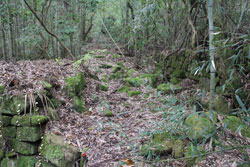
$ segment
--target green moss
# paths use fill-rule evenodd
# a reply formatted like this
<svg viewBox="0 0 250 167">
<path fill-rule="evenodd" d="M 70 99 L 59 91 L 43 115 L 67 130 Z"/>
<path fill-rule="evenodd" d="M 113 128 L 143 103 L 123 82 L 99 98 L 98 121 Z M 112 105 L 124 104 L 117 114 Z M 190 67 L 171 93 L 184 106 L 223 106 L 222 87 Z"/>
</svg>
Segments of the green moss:
<svg viewBox="0 0 250 167">
<path fill-rule="evenodd" d="M 76 112 L 81 113 L 85 112 L 86 110 L 85 104 L 82 100 L 77 97 L 74 97 L 74 103 L 72 107 Z"/>
<path fill-rule="evenodd" d="M 172 150 L 173 148 L 173 157 L 175 158 L 179 158 L 183 157 L 184 146 L 184 142 L 182 140 L 178 139 L 179 140 L 176 140 L 174 144 Z"/>
<path fill-rule="evenodd" d="M 2 95 L 3 94 L 5 89 L 5 85 L 1 85 L 0 83 L 0 95 Z"/>
<path fill-rule="evenodd" d="M 250 138 L 250 128 L 243 123 L 240 119 L 241 118 L 239 118 L 235 116 L 227 116 L 225 120 L 224 118 L 224 124 L 226 124 L 228 129 L 232 130 L 231 131 L 235 132 L 239 129 L 237 128 L 241 128 L 241 134 L 246 137 Z"/>
<path fill-rule="evenodd" d="M 174 85 L 170 83 L 162 83 L 164 84 L 160 84 L 157 88 L 157 91 L 161 91 L 165 93 L 178 92 L 182 90 L 182 87 L 178 85 Z"/>
<path fill-rule="evenodd" d="M 72 167 L 76 160 L 80 158 L 80 154 L 81 154 L 78 150 L 78 148 L 74 147 L 73 146 L 66 143 L 64 141 L 62 137 L 54 134 L 46 134 L 43 139 L 41 144 L 39 148 L 39 151 L 43 157 L 50 161 L 53 164 L 57 166 L 64 167 Z"/>
<path fill-rule="evenodd" d="M 50 103 L 51 107 L 56 108 L 58 108 L 59 104 L 58 100 L 57 99 L 53 97 L 53 98 L 50 99 Z"/>
<path fill-rule="evenodd" d="M 101 84 L 98 85 L 98 86 L 100 90 L 104 91 L 108 91 L 108 86 Z"/>
<path fill-rule="evenodd" d="M 133 69 L 129 69 L 127 73 L 127 74 L 129 77 L 134 73 L 137 71 Z"/>
<path fill-rule="evenodd" d="M 101 75 L 102 80 L 107 83 L 110 82 L 108 80 L 108 76 L 103 74 L 104 75 Z"/>
<path fill-rule="evenodd" d="M 115 73 L 121 70 L 122 68 L 119 66 L 115 66 L 112 71 L 112 73 Z"/>
<path fill-rule="evenodd" d="M 105 116 L 108 117 L 113 117 L 114 116 L 112 112 L 110 110 L 106 110 L 105 112 Z"/>
<path fill-rule="evenodd" d="M 21 156 L 21 157 L 17 159 L 17 161 L 18 167 L 35 167 L 35 165 L 37 161 L 35 157 L 36 156 Z"/>
<path fill-rule="evenodd" d="M 167 133 L 160 133 L 158 134 L 157 134 L 153 137 L 152 142 L 144 144 L 141 149 L 141 154 L 145 156 L 155 155 L 164 154 L 168 154 L 172 152 L 172 148 L 175 142 L 169 139 L 169 134 Z"/>
<path fill-rule="evenodd" d="M 209 118 L 203 117 L 202 116 L 197 114 L 198 113 L 194 113 L 187 117 L 184 124 L 188 127 L 187 135 L 191 140 L 195 140 L 200 141 L 207 135 L 209 135 L 213 133 L 215 129 L 215 127 L 213 123 L 211 122 Z"/>
<path fill-rule="evenodd" d="M 136 91 L 128 91 L 128 96 L 132 97 L 133 96 L 140 95 L 142 92 L 138 90 Z"/>
<path fill-rule="evenodd" d="M 44 124 L 49 121 L 48 117 L 41 115 L 24 115 L 22 116 L 14 116 L 11 121 L 11 124 L 15 126 L 39 126 L 43 124 Z"/>
<path fill-rule="evenodd" d="M 26 105 L 25 107 L 25 101 L 23 96 L 21 95 L 19 96 L 15 96 L 11 98 L 7 97 L 7 96 L 3 98 L 3 101 L 1 105 L 1 109 L 0 112 L 4 114 L 12 115 L 16 115 L 20 114 L 24 112 L 24 108 L 29 106 Z"/>
<path fill-rule="evenodd" d="M 140 78 L 136 77 L 134 78 L 127 78 L 125 79 L 126 85 L 134 87 L 140 87 L 143 83 L 143 82 Z"/>
<path fill-rule="evenodd" d="M 11 138 L 15 138 L 17 133 L 17 128 L 13 126 L 6 126 L 8 127 L 4 127 L 3 130 L 3 135 L 8 138 L 10 137 Z"/>
<path fill-rule="evenodd" d="M 40 83 L 38 83 L 44 87 L 44 88 L 49 90 L 50 89 L 53 87 L 51 84 L 45 81 L 40 81 Z"/>
<path fill-rule="evenodd" d="M 69 92 L 71 96 L 80 95 L 84 88 L 86 84 L 85 79 L 85 78 L 82 72 L 80 72 L 75 76 L 69 77 L 65 79 L 66 87 L 66 88 Z"/>
<path fill-rule="evenodd" d="M 35 142 L 41 139 L 41 135 L 42 131 L 41 127 L 18 127 L 17 130 L 17 134 L 16 139 L 18 139 L 20 141 L 22 141 Z"/>
<path fill-rule="evenodd" d="M 175 77 L 173 77 L 170 79 L 170 83 L 177 84 L 182 80 Z"/>
<path fill-rule="evenodd" d="M 190 146 L 186 149 L 185 154 L 185 156 L 187 167 L 191 167 L 192 166 L 199 161 L 201 161 L 204 157 L 205 156 L 200 156 L 198 155 L 205 154 L 206 152 L 201 146 L 195 147 L 196 146 L 192 147 Z"/>
<path fill-rule="evenodd" d="M 55 166 L 49 162 L 48 162 L 44 160 L 38 160 L 38 162 L 36 162 L 35 167 L 57 167 Z"/>
<path fill-rule="evenodd" d="M 11 118 L 13 117 L 7 116 L 3 116 L 0 118 L 0 122 L 1 121 L 3 126 L 7 126 L 11 124 Z M 1 118 L 2 118 L 2 119 L 1 120 Z"/>
<path fill-rule="evenodd" d="M 3 149 L 0 148 L 0 162 L 4 156 L 4 152 Z"/>
<path fill-rule="evenodd" d="M 106 64 L 101 64 L 100 68 L 108 69 L 114 67 L 112 65 Z"/>
<path fill-rule="evenodd" d="M 118 92 L 123 93 L 128 93 L 126 92 L 130 91 L 130 87 L 126 86 L 122 86 L 122 87 L 118 89 Z"/>
<path fill-rule="evenodd" d="M 115 54 L 111 56 L 113 57 L 111 58 L 120 58 L 120 55 L 116 54 Z"/>
<path fill-rule="evenodd" d="M 25 142 L 18 141 L 17 139 L 11 138 L 9 140 L 11 145 L 15 152 L 22 153 L 20 154 L 27 155 L 32 155 L 36 154 L 38 150 L 38 146 L 36 144 Z"/>
<path fill-rule="evenodd" d="M 18 163 L 17 165 L 17 159 L 13 158 L 5 158 L 1 161 L 1 165 L 0 166 L 3 167 L 17 167 Z"/>
<path fill-rule="evenodd" d="M 115 79 L 120 79 L 124 77 L 124 71 L 119 71 L 116 73 L 112 73 L 109 78 L 110 80 Z"/>
<path fill-rule="evenodd" d="M 119 62 L 116 64 L 122 68 L 125 68 L 125 65 L 123 63 Z"/>
</svg>

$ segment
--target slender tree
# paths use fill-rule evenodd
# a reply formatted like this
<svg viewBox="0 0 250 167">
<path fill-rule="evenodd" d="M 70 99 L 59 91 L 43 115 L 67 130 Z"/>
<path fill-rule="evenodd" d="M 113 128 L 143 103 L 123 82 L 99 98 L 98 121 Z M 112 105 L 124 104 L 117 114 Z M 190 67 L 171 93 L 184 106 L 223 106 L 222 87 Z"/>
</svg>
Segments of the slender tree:
<svg viewBox="0 0 250 167">
<path fill-rule="evenodd" d="M 214 59 L 215 48 L 213 44 L 214 33 L 213 16 L 213 0 L 208 0 L 208 12 L 209 30 L 209 46 L 210 64 L 210 96 L 209 109 L 212 110 L 213 110 L 214 106 L 215 82 L 215 75 L 216 71 Z"/>
</svg>

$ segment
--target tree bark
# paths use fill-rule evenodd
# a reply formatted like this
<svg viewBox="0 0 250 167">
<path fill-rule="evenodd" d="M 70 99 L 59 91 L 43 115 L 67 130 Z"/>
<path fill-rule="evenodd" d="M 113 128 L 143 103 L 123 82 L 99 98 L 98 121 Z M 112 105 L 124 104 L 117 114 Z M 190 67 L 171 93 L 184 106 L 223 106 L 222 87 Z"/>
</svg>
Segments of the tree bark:
<svg viewBox="0 0 250 167">
<path fill-rule="evenodd" d="M 210 64 L 210 94 L 209 109 L 210 111 L 214 109 L 214 103 L 215 85 L 215 75 L 216 71 L 214 59 L 215 48 L 213 44 L 213 40 L 214 36 L 213 33 L 214 33 L 213 16 L 213 0 L 208 0 L 208 12 L 209 30 L 209 46 Z"/>
</svg>

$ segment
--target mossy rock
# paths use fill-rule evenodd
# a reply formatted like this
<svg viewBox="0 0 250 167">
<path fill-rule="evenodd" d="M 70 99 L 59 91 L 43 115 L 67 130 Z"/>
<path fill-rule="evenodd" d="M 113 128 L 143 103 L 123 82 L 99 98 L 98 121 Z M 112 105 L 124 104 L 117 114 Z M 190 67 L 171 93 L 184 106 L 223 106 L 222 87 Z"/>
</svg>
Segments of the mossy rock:
<svg viewBox="0 0 250 167">
<path fill-rule="evenodd" d="M 79 159 L 81 154 L 78 150 L 79 149 L 75 147 L 64 142 L 63 138 L 62 137 L 51 133 L 52 134 L 46 134 L 43 139 L 40 148 L 39 146 L 39 151 L 43 157 L 50 161 L 53 164 L 57 166 L 64 167 L 70 167 L 74 166 L 75 161 Z"/>
<path fill-rule="evenodd" d="M 235 116 L 228 116 L 223 120 L 224 124 L 228 125 L 226 127 L 232 131 L 235 132 L 239 129 L 237 128 L 241 128 L 241 134 L 246 137 L 250 138 L 250 127 L 244 124 L 240 119 L 241 118 L 239 118 Z"/>
<path fill-rule="evenodd" d="M 42 127 L 18 127 L 17 130 L 17 134 L 16 139 L 18 139 L 20 141 L 22 141 L 35 142 L 41 139 L 42 134 L 43 130 Z"/>
<path fill-rule="evenodd" d="M 24 115 L 22 116 L 14 116 L 11 121 L 11 124 L 15 126 L 39 126 L 44 124 L 48 122 L 49 121 L 48 117 L 41 115 Z"/>
<path fill-rule="evenodd" d="M 71 96 L 80 95 L 82 91 L 83 91 L 86 84 L 85 79 L 85 77 L 83 73 L 82 72 L 78 72 L 77 75 L 70 77 L 69 77 L 65 79 L 66 87 L 66 88 L 69 92 Z"/>
<path fill-rule="evenodd" d="M 74 105 L 73 103 L 72 109 L 73 109 L 77 112 L 81 114 L 81 113 L 86 112 L 86 109 L 84 101 L 83 101 L 78 97 L 74 97 Z"/>
<path fill-rule="evenodd" d="M 101 84 L 98 85 L 98 86 L 100 90 L 104 91 L 108 91 L 108 86 Z"/>
<path fill-rule="evenodd" d="M 17 128 L 14 126 L 6 126 L 8 127 L 4 127 L 3 130 L 3 135 L 8 138 L 15 138 L 17 133 Z"/>
<path fill-rule="evenodd" d="M 55 121 L 60 119 L 59 115 L 56 109 L 54 109 L 50 107 L 48 107 L 48 116 L 50 120 L 54 120 Z"/>
<path fill-rule="evenodd" d="M 105 112 L 105 116 L 108 117 L 113 117 L 114 115 L 110 110 L 106 110 Z"/>
<path fill-rule="evenodd" d="M 3 126 L 7 126 L 11 124 L 11 121 L 12 117 L 8 116 L 3 116 L 0 118 L 0 122 L 1 121 Z M 1 118 L 2 118 L 2 119 L 1 120 Z"/>
<path fill-rule="evenodd" d="M 187 117 L 184 123 L 187 128 L 188 128 L 187 135 L 191 140 L 195 140 L 200 141 L 205 138 L 206 138 L 206 136 L 213 134 L 215 129 L 215 125 L 210 121 L 210 119 L 203 116 L 199 115 L 196 113 L 194 113 Z"/>
<path fill-rule="evenodd" d="M 11 98 L 7 97 L 7 96 L 3 98 L 3 103 L 2 101 L 0 112 L 4 114 L 11 115 L 15 115 L 22 114 L 24 111 L 25 107 L 28 107 L 27 103 L 25 106 L 25 100 L 23 96 L 21 95 L 19 96 L 15 96 Z"/>
<path fill-rule="evenodd" d="M 55 165 L 51 164 L 51 163 L 44 160 L 38 160 L 35 165 L 35 167 L 57 167 Z"/>
<path fill-rule="evenodd" d="M 125 81 L 127 86 L 138 87 L 140 87 L 143 83 L 143 82 L 140 78 L 136 77 L 134 78 L 126 78 Z"/>
<path fill-rule="evenodd" d="M 200 155 L 207 153 L 206 152 L 203 148 L 204 147 L 198 146 L 192 146 L 194 147 L 189 146 L 185 151 L 185 155 L 186 163 L 187 167 L 191 167 L 196 163 L 200 161 L 205 157 Z"/>
<path fill-rule="evenodd" d="M 1 85 L 0 83 L 0 95 L 2 95 L 3 94 L 5 89 L 5 85 Z"/>
<path fill-rule="evenodd" d="M 175 78 L 173 77 L 178 78 L 185 79 L 186 77 L 185 72 L 182 70 L 175 70 L 170 76 L 170 78 Z"/>
<path fill-rule="evenodd" d="M 164 84 L 160 84 L 157 88 L 157 91 L 161 91 L 165 93 L 178 92 L 180 92 L 182 89 L 182 87 L 178 85 L 174 85 L 170 83 L 162 83 Z"/>
<path fill-rule="evenodd" d="M 130 91 L 130 87 L 126 86 L 122 86 L 122 87 L 118 89 L 118 92 L 123 93 L 128 93 L 126 92 Z"/>
<path fill-rule="evenodd" d="M 174 144 L 172 150 L 173 148 L 173 157 L 176 158 L 180 158 L 184 156 L 183 152 L 184 150 L 184 142 L 182 140 L 178 139 L 177 139 Z"/>
<path fill-rule="evenodd" d="M 233 111 L 228 105 L 228 103 L 221 97 L 223 96 L 219 96 L 216 100 L 215 98 L 214 107 L 215 111 L 222 114 L 227 115 L 232 113 Z"/>
<path fill-rule="evenodd" d="M 13 138 L 9 138 L 8 141 L 10 141 L 10 144 L 14 150 L 14 151 L 24 155 L 33 155 L 37 153 L 38 149 L 38 147 L 36 143 L 23 142 Z"/>
<path fill-rule="evenodd" d="M 114 67 L 112 65 L 106 64 L 101 64 L 102 65 L 98 67 L 102 68 L 107 69 Z"/>
<path fill-rule="evenodd" d="M 18 167 L 17 160 L 16 158 L 4 158 L 1 162 L 0 166 L 3 167 Z"/>
<path fill-rule="evenodd" d="M 152 140 L 152 142 L 148 143 L 143 145 L 141 149 L 141 153 L 143 156 L 147 156 L 154 155 L 152 156 L 159 155 L 164 155 L 168 154 L 172 152 L 173 144 L 174 146 L 174 141 L 173 141 L 169 139 L 170 137 L 168 133 L 157 133 L 159 134 L 155 134 Z"/>
<path fill-rule="evenodd" d="M 22 156 L 18 158 L 17 161 L 18 167 L 35 167 L 35 165 L 37 161 L 38 160 L 34 157 L 36 156 Z"/>
<path fill-rule="evenodd" d="M 136 91 L 128 91 L 128 96 L 130 97 L 142 94 L 142 92 L 138 90 Z"/>
</svg>

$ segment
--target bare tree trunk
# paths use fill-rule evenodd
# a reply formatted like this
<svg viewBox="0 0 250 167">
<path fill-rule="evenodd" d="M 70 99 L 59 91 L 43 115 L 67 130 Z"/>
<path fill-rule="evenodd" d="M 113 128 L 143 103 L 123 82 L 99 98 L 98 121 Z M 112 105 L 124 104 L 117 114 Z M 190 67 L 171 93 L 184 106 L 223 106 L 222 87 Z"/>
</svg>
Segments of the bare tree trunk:
<svg viewBox="0 0 250 167">
<path fill-rule="evenodd" d="M 1 28 L 0 26 L 2 34 L 3 49 L 3 56 L 4 60 L 7 60 L 8 56 L 7 48 L 6 39 L 5 33 L 6 33 L 4 29 L 4 25 L 2 20 L 0 17 Z"/>
<path fill-rule="evenodd" d="M 214 33 L 213 16 L 213 0 L 208 0 L 208 12 L 209 30 L 209 46 L 210 64 L 210 97 L 209 106 L 209 110 L 213 110 L 214 108 L 214 103 L 215 85 L 215 74 L 216 70 L 214 60 L 214 56 L 215 48 L 213 44 L 213 40 L 214 36 L 213 33 Z"/>
</svg>

